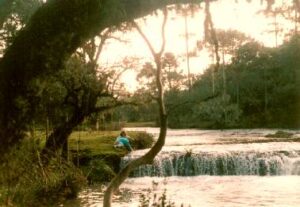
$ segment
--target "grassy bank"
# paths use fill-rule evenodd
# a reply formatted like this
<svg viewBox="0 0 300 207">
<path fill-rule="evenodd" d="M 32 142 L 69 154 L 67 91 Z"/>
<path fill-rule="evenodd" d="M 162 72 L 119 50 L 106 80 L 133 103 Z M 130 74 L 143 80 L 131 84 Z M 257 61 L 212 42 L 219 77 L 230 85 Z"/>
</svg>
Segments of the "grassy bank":
<svg viewBox="0 0 300 207">
<path fill-rule="evenodd" d="M 88 152 L 92 156 L 103 154 L 116 154 L 120 156 L 124 155 L 127 152 L 123 151 L 116 151 L 113 146 L 116 136 L 118 136 L 119 132 L 120 131 L 106 131 L 102 132 L 94 131 L 87 132 L 89 131 L 78 131 L 72 133 L 69 139 L 69 150 L 74 153 L 78 151 L 80 153 L 84 152 Z"/>
<path fill-rule="evenodd" d="M 87 178 L 90 183 L 105 182 L 110 180 L 119 170 L 121 159 L 124 156 L 128 153 L 126 149 L 116 149 L 113 147 L 116 137 L 119 135 L 120 131 L 79 131 L 72 133 L 69 139 L 69 153 L 71 159 L 75 165 L 82 169 Z M 154 140 L 152 135 L 148 134 L 144 132 L 128 132 L 129 139 L 133 149 L 143 149 L 148 148 L 152 146 Z"/>
<path fill-rule="evenodd" d="M 116 150 L 113 146 L 117 136 L 119 136 L 120 131 L 78 131 L 72 133 L 69 139 L 69 150 L 74 153 L 79 152 L 89 152 L 91 156 L 103 155 L 104 154 L 108 155 L 113 154 L 120 156 L 124 156 L 127 153 L 125 149 L 120 149 Z M 151 135 L 144 132 L 128 132 L 129 139 L 133 149 L 142 149 L 151 147 L 153 142 L 153 138 Z"/>
<path fill-rule="evenodd" d="M 60 201 L 70 198 L 74 198 L 83 186 L 87 183 L 86 178 L 80 169 L 73 165 L 73 163 L 64 161 L 59 156 L 55 156 L 48 165 L 44 165 L 41 160 L 40 153 L 41 146 L 39 141 L 34 139 L 25 139 L 17 146 L 13 147 L 9 153 L 2 155 L 0 169 L 0 206 L 30 206 L 34 207 L 37 206 L 55 206 Z"/>
<path fill-rule="evenodd" d="M 44 165 L 42 161 L 39 153 L 43 146 L 45 140 L 43 132 L 36 132 L 34 138 L 28 138 L 22 141 L 20 145 L 15 147 L 10 153 L 2 157 L 3 162 L 0 166 L 0 206 L 55 206 L 63 200 L 76 197 L 78 192 L 88 183 L 108 182 L 118 171 L 121 158 L 128 153 L 125 149 L 114 149 L 113 144 L 116 138 L 119 134 L 119 131 L 101 132 L 96 132 L 78 131 L 73 133 L 69 139 L 69 162 L 67 162 L 59 156 L 55 157 L 48 165 Z M 129 132 L 130 140 L 134 149 L 149 148 L 153 142 L 153 137 L 143 132 Z"/>
</svg>

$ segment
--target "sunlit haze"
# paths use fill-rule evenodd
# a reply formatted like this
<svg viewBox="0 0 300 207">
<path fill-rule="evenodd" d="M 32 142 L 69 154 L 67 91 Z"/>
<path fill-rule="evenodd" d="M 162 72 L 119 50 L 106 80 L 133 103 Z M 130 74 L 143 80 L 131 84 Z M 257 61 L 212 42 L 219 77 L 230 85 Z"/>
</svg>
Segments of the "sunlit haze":
<svg viewBox="0 0 300 207">
<path fill-rule="evenodd" d="M 240 1 L 236 4 L 234 0 L 225 0 L 212 3 L 211 10 L 213 21 L 216 29 L 234 29 L 242 32 L 267 46 L 272 47 L 276 45 L 275 37 L 274 33 L 267 32 L 273 29 L 272 22 L 275 20 L 271 17 L 267 18 L 260 12 L 266 8 L 266 4 L 261 4 L 261 1 L 253 1 L 249 3 L 246 1 Z M 124 33 L 119 32 L 115 35 L 129 42 L 127 44 L 113 39 L 108 41 L 102 54 L 100 62 L 110 65 L 123 59 L 123 58 L 132 56 L 142 58 L 139 67 L 146 61 L 153 61 L 150 51 L 142 38 L 134 29 L 132 32 Z M 204 35 L 204 12 L 202 8 L 198 13 L 188 16 L 189 51 L 197 51 L 197 57 L 190 58 L 190 72 L 196 74 L 201 74 L 212 61 L 208 54 L 205 50 L 201 51 L 197 50 L 196 45 L 197 40 L 202 40 Z M 171 52 L 179 56 L 180 68 L 187 74 L 186 53 L 186 48 L 184 35 L 185 33 L 185 21 L 183 16 L 177 15 L 173 12 L 169 12 L 166 28 L 166 47 L 165 52 Z M 137 20 L 139 25 L 147 36 L 157 51 L 161 43 L 161 32 L 162 16 L 159 12 L 157 16 L 149 16 L 145 18 Z M 130 91 L 135 90 L 137 83 L 135 79 L 136 72 L 127 70 L 122 78 Z M 277 22 L 284 30 L 282 34 L 292 26 L 282 19 L 278 18 Z M 283 40 L 283 35 L 278 35 L 278 44 L 281 44 Z"/>
</svg>

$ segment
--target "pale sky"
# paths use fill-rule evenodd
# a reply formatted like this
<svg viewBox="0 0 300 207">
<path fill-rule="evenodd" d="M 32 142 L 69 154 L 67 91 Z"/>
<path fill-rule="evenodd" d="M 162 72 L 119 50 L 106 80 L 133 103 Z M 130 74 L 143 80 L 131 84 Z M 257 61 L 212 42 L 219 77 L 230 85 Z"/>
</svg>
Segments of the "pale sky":
<svg viewBox="0 0 300 207">
<path fill-rule="evenodd" d="M 211 9 L 213 21 L 216 29 L 236 29 L 248 35 L 270 47 L 275 46 L 275 35 L 266 31 L 274 28 L 270 24 L 274 20 L 271 18 L 267 19 L 261 14 L 257 12 L 267 7 L 261 4 L 259 0 L 253 0 L 252 3 L 248 3 L 244 0 L 240 0 L 237 5 L 234 0 L 220 0 L 211 4 Z M 154 61 L 147 46 L 141 36 L 135 31 L 123 34 L 118 32 L 116 35 L 129 41 L 129 44 L 122 43 L 112 40 L 106 44 L 100 60 L 103 63 L 112 64 L 121 60 L 127 56 L 133 56 L 142 58 L 141 65 L 146 61 Z M 170 11 L 166 27 L 166 39 L 167 39 L 165 52 L 171 52 L 184 57 L 186 48 L 184 36 L 185 22 L 184 18 L 177 15 Z M 153 45 L 158 49 L 161 43 L 161 29 L 162 15 L 152 16 L 145 17 L 146 21 L 139 19 L 138 23 Z M 204 33 L 203 31 L 204 11 L 202 10 L 196 14 L 188 17 L 189 43 L 190 52 L 195 48 L 197 40 L 203 39 Z M 203 52 L 198 52 L 198 58 L 190 58 L 190 65 L 191 73 L 201 74 L 210 63 L 210 59 L 207 53 Z M 135 78 L 136 72 L 128 70 L 121 79 L 126 82 L 126 84 L 129 90 L 133 91 L 137 84 Z M 185 59 L 181 57 L 181 68 L 187 73 Z M 289 3 L 293 0 L 276 0 L 280 3 Z M 279 22 L 287 28 L 287 22 Z M 283 39 L 279 39 L 278 43 L 281 44 Z"/>
</svg>

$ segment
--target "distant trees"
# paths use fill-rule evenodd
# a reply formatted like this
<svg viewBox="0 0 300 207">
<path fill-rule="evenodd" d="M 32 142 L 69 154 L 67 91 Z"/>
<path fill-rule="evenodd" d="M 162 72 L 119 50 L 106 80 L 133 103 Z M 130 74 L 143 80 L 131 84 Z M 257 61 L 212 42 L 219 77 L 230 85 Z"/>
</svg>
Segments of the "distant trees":
<svg viewBox="0 0 300 207">
<path fill-rule="evenodd" d="M 279 37 L 285 35 L 286 40 L 287 39 L 289 38 L 293 35 L 298 34 L 298 30 L 300 19 L 299 12 L 300 14 L 300 3 L 298 0 L 288 1 L 282 1 L 282 2 L 271 0 L 267 0 L 268 5 L 266 9 L 262 10 L 261 12 L 265 17 L 270 18 L 271 18 L 271 24 L 270 22 L 271 29 L 267 30 L 267 32 L 274 34 L 275 46 L 276 48 L 278 44 Z M 291 24 L 289 30 L 290 28 L 290 32 L 284 31 L 284 24 Z M 284 22 L 282 21 L 285 20 Z"/>
<path fill-rule="evenodd" d="M 299 53 L 300 47 L 300 38 L 297 34 L 289 41 L 277 48 L 267 48 L 255 42 L 250 42 L 240 47 L 236 52 L 232 59 L 232 63 L 225 65 L 221 65 L 225 69 L 227 76 L 227 101 L 224 106 L 222 99 L 222 71 L 216 72 L 216 96 L 211 97 L 210 73 L 212 73 L 211 67 L 194 83 L 191 91 L 182 91 L 176 95 L 176 103 L 186 103 L 176 108 L 174 112 L 169 114 L 169 123 L 171 127 L 202 127 L 206 128 L 251 127 L 300 127 L 300 114 L 299 110 L 300 98 L 300 75 L 299 71 L 300 59 Z M 221 121 L 224 120 L 222 110 L 223 106 L 226 111 L 227 117 L 226 121 Z M 174 100 L 166 100 L 169 102 Z"/>
<path fill-rule="evenodd" d="M 227 90 L 227 77 L 226 72 L 227 72 L 225 67 L 226 65 L 229 61 L 224 59 L 230 59 L 234 54 L 237 49 L 242 45 L 251 40 L 251 38 L 246 36 L 246 35 L 238 31 L 229 29 L 230 30 L 216 30 L 216 35 L 218 39 L 219 47 L 219 52 L 220 50 L 222 64 L 220 68 L 218 68 L 222 70 L 222 103 L 223 109 L 222 116 L 224 120 L 223 120 L 226 124 L 227 120 L 227 112 L 225 108 L 228 103 Z M 212 45 L 214 44 L 214 41 L 209 39 L 208 43 Z"/>
<path fill-rule="evenodd" d="M 167 52 L 163 54 L 162 59 L 162 67 L 163 69 L 162 74 L 162 78 L 165 90 L 178 90 L 183 89 L 187 87 L 187 77 L 184 75 L 182 70 L 179 70 L 178 60 L 174 54 L 169 52 Z M 152 93 L 154 92 L 156 87 L 155 82 L 155 74 L 156 70 L 154 66 L 153 66 L 151 62 L 146 62 L 138 74 L 137 79 L 144 87 L 147 87 L 147 91 Z"/>
<path fill-rule="evenodd" d="M 296 90 L 300 91 L 299 84 L 299 46 L 299 36 L 295 35 L 288 41 L 277 48 L 269 48 L 264 46 L 241 34 L 237 34 L 235 39 L 235 35 L 229 35 L 234 43 L 228 44 L 228 49 L 223 41 L 219 42 L 221 55 L 224 52 L 227 56 L 225 64 L 220 64 L 219 70 L 215 71 L 214 65 L 210 66 L 204 73 L 195 80 L 190 90 L 182 88 L 179 90 L 170 90 L 168 86 L 168 81 L 165 77 L 166 93 L 166 103 L 169 114 L 169 126 L 175 128 L 185 128 L 192 127 L 201 128 L 264 127 L 299 127 L 300 116 L 298 108 L 299 104 L 299 95 Z M 147 64 L 152 72 L 147 73 L 148 81 L 154 77 L 154 67 L 148 62 Z M 148 113 L 144 111 L 143 113 L 139 113 L 136 120 L 144 120 Z M 212 89 L 211 78 L 213 72 L 215 79 L 215 93 L 212 93 Z M 151 103 L 142 105 L 144 109 L 151 109 Z M 137 112 L 142 112 L 140 106 L 133 109 Z M 147 120 L 156 121 L 156 117 L 147 117 Z M 218 35 L 220 39 L 225 39 L 225 36 Z M 168 64 L 167 66 L 163 71 L 168 72 Z M 124 118 L 128 117 L 124 112 Z"/>
</svg>

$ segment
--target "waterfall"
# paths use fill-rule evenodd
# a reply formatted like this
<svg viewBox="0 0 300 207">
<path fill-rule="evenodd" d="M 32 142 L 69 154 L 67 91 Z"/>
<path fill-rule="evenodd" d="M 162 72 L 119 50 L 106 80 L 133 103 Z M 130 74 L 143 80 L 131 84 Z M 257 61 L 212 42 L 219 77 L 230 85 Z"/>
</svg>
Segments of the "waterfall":
<svg viewBox="0 0 300 207">
<path fill-rule="evenodd" d="M 195 153 L 191 152 L 176 152 L 160 153 L 155 159 L 153 164 L 141 166 L 133 171 L 131 174 L 132 177 L 153 176 L 185 176 L 208 175 L 300 175 L 300 151 L 274 151 L 270 152 L 224 152 L 220 153 L 210 152 L 199 152 Z M 129 157 L 124 157 L 121 163 L 121 167 L 133 158 Z"/>
</svg>

